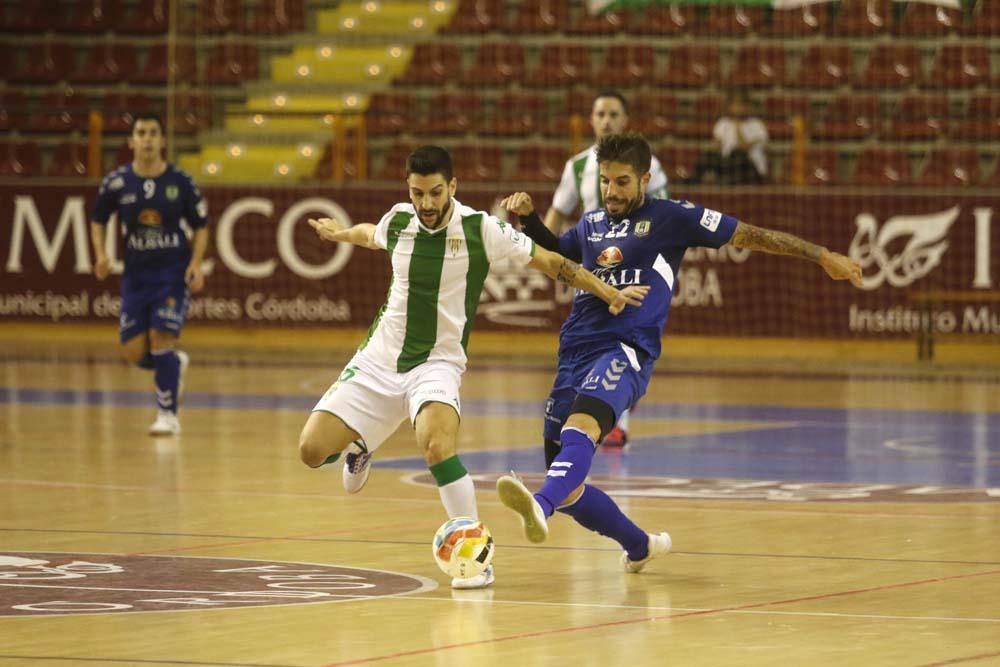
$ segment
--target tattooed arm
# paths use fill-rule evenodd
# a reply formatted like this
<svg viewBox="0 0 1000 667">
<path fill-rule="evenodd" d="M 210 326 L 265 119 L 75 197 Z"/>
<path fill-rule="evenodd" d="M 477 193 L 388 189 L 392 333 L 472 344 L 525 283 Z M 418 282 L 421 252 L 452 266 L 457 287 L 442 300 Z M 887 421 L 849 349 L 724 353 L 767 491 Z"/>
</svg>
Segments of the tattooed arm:
<svg viewBox="0 0 1000 667">
<path fill-rule="evenodd" d="M 729 243 L 735 247 L 808 259 L 821 265 L 830 277 L 836 280 L 848 279 L 856 286 L 861 287 L 861 268 L 857 261 L 788 233 L 759 227 L 739 221 Z"/>
<path fill-rule="evenodd" d="M 648 290 L 649 286 L 631 286 L 619 290 L 603 282 L 578 264 L 558 254 L 536 245 L 534 255 L 529 265 L 551 277 L 572 287 L 586 291 L 596 296 L 609 304 L 609 311 L 617 316 L 626 305 L 639 306 Z"/>
</svg>

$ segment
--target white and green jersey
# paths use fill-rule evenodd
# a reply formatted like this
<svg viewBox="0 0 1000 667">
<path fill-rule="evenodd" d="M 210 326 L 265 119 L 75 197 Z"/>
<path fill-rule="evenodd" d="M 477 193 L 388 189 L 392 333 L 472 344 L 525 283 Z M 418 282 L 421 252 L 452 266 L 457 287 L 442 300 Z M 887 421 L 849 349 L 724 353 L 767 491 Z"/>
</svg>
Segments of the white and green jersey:
<svg viewBox="0 0 1000 667">
<path fill-rule="evenodd" d="M 368 336 L 361 346 L 367 358 L 397 372 L 405 372 L 429 360 L 441 360 L 453 363 L 463 370 L 467 362 L 466 348 L 490 263 L 509 257 L 516 266 L 530 263 L 535 251 L 534 241 L 497 218 L 465 206 L 453 198 L 452 215 L 448 222 L 434 231 L 422 225 L 411 203 L 398 203 L 377 223 L 374 242 L 390 254 L 393 275 L 386 302 L 369 329 Z"/>
<path fill-rule="evenodd" d="M 603 199 L 600 188 L 598 164 L 596 158 L 595 145 L 577 154 L 567 161 L 558 187 L 553 196 L 552 206 L 566 217 L 571 217 L 582 201 L 582 212 L 588 212 L 603 207 Z M 658 199 L 668 198 L 667 185 L 667 178 L 658 159 L 652 155 L 650 170 L 651 177 L 646 192 L 647 196 Z"/>
</svg>

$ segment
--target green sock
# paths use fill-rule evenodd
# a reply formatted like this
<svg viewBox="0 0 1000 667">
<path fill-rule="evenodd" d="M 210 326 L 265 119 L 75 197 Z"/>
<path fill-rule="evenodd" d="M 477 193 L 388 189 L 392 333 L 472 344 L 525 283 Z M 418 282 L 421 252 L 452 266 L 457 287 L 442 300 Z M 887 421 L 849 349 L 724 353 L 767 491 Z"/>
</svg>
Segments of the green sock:
<svg viewBox="0 0 1000 667">
<path fill-rule="evenodd" d="M 441 487 L 460 479 L 468 474 L 457 455 L 455 455 L 439 463 L 429 466 L 429 469 L 435 479 L 438 486 Z"/>
<path fill-rule="evenodd" d="M 327 457 L 320 465 L 321 466 L 334 463 L 340 458 L 340 453 L 338 452 Z"/>
</svg>

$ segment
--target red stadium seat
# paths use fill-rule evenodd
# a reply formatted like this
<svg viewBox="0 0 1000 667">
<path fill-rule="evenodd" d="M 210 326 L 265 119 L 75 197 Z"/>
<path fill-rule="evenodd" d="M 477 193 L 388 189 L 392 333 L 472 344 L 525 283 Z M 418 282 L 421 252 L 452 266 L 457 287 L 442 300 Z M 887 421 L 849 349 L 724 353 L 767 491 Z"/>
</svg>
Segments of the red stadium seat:
<svg viewBox="0 0 1000 667">
<path fill-rule="evenodd" d="M 481 128 L 480 132 L 485 135 L 507 137 L 527 137 L 540 130 L 543 125 L 548 119 L 546 98 L 540 93 L 515 91 L 506 91 L 498 98 L 493 115 Z"/>
<path fill-rule="evenodd" d="M 670 51 L 669 58 L 665 71 L 655 78 L 658 84 L 682 87 L 702 88 L 719 81 L 720 63 L 719 49 L 715 46 L 708 44 L 677 45 Z"/>
<path fill-rule="evenodd" d="M 528 144 L 522 147 L 518 154 L 515 173 L 511 174 L 511 181 L 542 182 L 554 183 L 559 181 L 568 155 L 560 148 L 548 147 Z"/>
<path fill-rule="evenodd" d="M 41 157 L 38 145 L 34 142 L 0 143 L 0 177 L 29 177 L 39 175 L 41 162 Z"/>
<path fill-rule="evenodd" d="M 525 55 L 522 45 L 514 42 L 505 41 L 503 42 L 489 42 L 482 44 L 477 52 L 475 63 L 463 74 L 463 80 L 470 85 L 497 85 L 502 86 L 512 83 L 518 83 L 523 79 L 525 71 Z"/>
<path fill-rule="evenodd" d="M 602 84 L 617 87 L 629 87 L 643 85 L 652 80 L 655 69 L 655 54 L 652 46 L 646 45 L 627 44 L 607 49 L 606 58 L 601 70 L 598 74 L 598 79 Z"/>
<path fill-rule="evenodd" d="M 205 72 L 205 80 L 210 83 L 225 84 L 240 84 L 257 79 L 259 75 L 259 57 L 256 45 L 245 42 L 227 42 L 214 47 L 209 55 Z"/>
<path fill-rule="evenodd" d="M 702 152 L 700 148 L 683 146 L 666 145 L 657 148 L 654 152 L 660 161 L 672 190 L 674 185 L 683 183 L 692 177 Z"/>
<path fill-rule="evenodd" d="M 819 4 L 807 4 L 802 7 L 793 9 L 775 9 L 772 14 L 771 23 L 765 28 L 765 34 L 774 37 L 800 38 L 825 33 L 829 24 L 829 10 L 827 2 Z"/>
<path fill-rule="evenodd" d="M 699 34 L 711 37 L 742 37 L 752 34 L 757 34 L 763 31 L 765 20 L 765 14 L 763 8 L 737 5 L 718 5 L 712 4 L 707 9 L 707 15 L 698 29 Z"/>
<path fill-rule="evenodd" d="M 247 27 L 247 31 L 255 34 L 276 35 L 282 35 L 292 32 L 302 32 L 305 27 L 305 15 L 304 0 L 265 0 L 259 5 L 252 24 Z"/>
<path fill-rule="evenodd" d="M 746 46 L 737 51 L 734 64 L 728 78 L 729 85 L 737 87 L 750 87 L 754 88 L 769 87 L 779 84 L 785 79 L 785 55 L 783 46 Z"/>
<path fill-rule="evenodd" d="M 843 0 L 837 9 L 837 15 L 834 27 L 834 35 L 844 37 L 870 37 L 886 33 L 891 27 L 892 9 L 890 0 Z"/>
<path fill-rule="evenodd" d="M 858 156 L 856 168 L 852 181 L 853 185 L 874 186 L 885 186 L 906 185 L 911 183 L 912 179 L 909 157 L 905 151 L 892 149 L 878 148 L 867 148 L 862 150 Z"/>
<path fill-rule="evenodd" d="M 497 182 L 502 176 L 502 151 L 500 147 L 495 145 L 471 144 L 463 144 L 455 147 L 452 152 L 455 174 L 459 181 L 484 182 Z"/>
<path fill-rule="evenodd" d="M 64 6 L 57 0 L 21 0 L 14 3 L 10 20 L 0 24 L 0 31 L 7 33 L 20 34 L 29 34 L 42 33 L 63 27 L 65 23 L 66 13 Z"/>
<path fill-rule="evenodd" d="M 965 25 L 964 34 L 979 36 L 1000 36 L 1000 0 L 977 0 Z"/>
<path fill-rule="evenodd" d="M 460 4 L 444 32 L 451 34 L 482 34 L 502 29 L 505 22 L 505 0 L 461 0 Z"/>
<path fill-rule="evenodd" d="M 414 94 L 395 90 L 373 93 L 366 114 L 366 127 L 368 134 L 374 136 L 397 135 L 409 130 L 418 114 L 417 100 Z"/>
<path fill-rule="evenodd" d="M 933 140 L 944 134 L 949 115 L 948 100 L 944 95 L 915 95 L 902 98 L 891 118 L 891 123 L 882 136 L 886 139 L 897 141 L 926 141 Z"/>
<path fill-rule="evenodd" d="M 199 0 L 197 28 L 199 32 L 211 34 L 219 34 L 231 32 L 237 32 L 241 29 L 243 14 L 238 0 Z"/>
<path fill-rule="evenodd" d="M 49 93 L 40 98 L 37 105 L 38 110 L 30 116 L 25 125 L 25 130 L 30 132 L 57 133 L 69 132 L 73 130 L 84 131 L 88 129 L 89 100 L 69 87 L 62 90 Z"/>
<path fill-rule="evenodd" d="M 333 176 L 333 158 L 332 153 L 333 149 L 332 142 L 327 142 L 314 170 L 313 178 L 320 180 L 330 180 Z M 343 160 L 341 177 L 349 179 L 358 179 L 360 176 L 360 169 L 356 159 L 357 155 L 353 149 L 345 147 L 343 154 Z"/>
<path fill-rule="evenodd" d="M 921 2 L 907 2 L 902 17 L 899 22 L 897 31 L 900 36 L 907 37 L 938 37 L 957 32 L 961 25 L 962 14 L 960 9 L 953 9 L 931 4 L 925 4 Z"/>
<path fill-rule="evenodd" d="M 29 113 L 28 100 L 21 92 L 13 90 L 0 91 L 0 131 L 17 130 L 21 130 Z"/>
<path fill-rule="evenodd" d="M 74 81 L 90 83 L 110 83 L 134 80 L 138 77 L 136 49 L 130 44 L 107 42 L 103 42 L 93 46 L 84 56 L 82 64 L 73 77 Z"/>
<path fill-rule="evenodd" d="M 600 14 L 591 14 L 585 10 L 580 12 L 574 22 L 565 30 L 568 34 L 580 36 L 608 36 L 615 35 L 625 27 L 625 14 L 611 11 Z"/>
<path fill-rule="evenodd" d="M 76 141 L 70 141 L 56 145 L 44 175 L 51 177 L 72 178 L 87 177 L 87 144 Z"/>
<path fill-rule="evenodd" d="M 26 58 L 22 59 L 20 69 L 10 78 L 14 81 L 26 83 L 51 83 L 68 80 L 76 68 L 75 64 L 76 60 L 73 49 L 69 44 L 47 39 L 45 42 L 32 45 L 28 51 Z"/>
<path fill-rule="evenodd" d="M 910 86 L 921 79 L 920 72 L 920 64 L 921 58 L 919 48 L 911 44 L 881 44 L 874 47 L 870 53 L 869 62 L 864 72 L 855 84 L 858 87 L 870 89 L 904 88 Z"/>
<path fill-rule="evenodd" d="M 805 151 L 804 160 L 805 184 L 814 186 L 827 185 L 838 185 L 840 181 L 838 165 L 839 159 L 837 151 L 833 149 L 815 148 L 810 148 Z"/>
<path fill-rule="evenodd" d="M 568 24 L 568 4 L 563 0 L 523 0 L 518 6 L 516 15 L 510 25 L 508 32 L 515 34 L 536 34 L 549 33 L 564 29 Z"/>
<path fill-rule="evenodd" d="M 687 138 L 705 140 L 712 139 L 714 125 L 723 114 L 725 107 L 725 99 L 720 95 L 710 94 L 697 98 L 694 102 L 690 115 L 682 122 L 678 124 L 675 130 L 676 135 Z"/>
<path fill-rule="evenodd" d="M 812 137 L 818 140 L 842 141 L 861 140 L 873 135 L 878 128 L 880 121 L 880 103 L 877 97 L 869 95 L 843 95 L 833 99 L 820 119 L 813 123 Z"/>
<path fill-rule="evenodd" d="M 629 128 L 644 134 L 649 139 L 654 141 L 664 137 L 673 135 L 678 121 L 678 101 L 674 96 L 668 93 L 644 93 L 636 96 L 630 105 L 629 116 Z"/>
<path fill-rule="evenodd" d="M 529 76 L 527 83 L 534 86 L 543 87 L 559 87 L 592 83 L 590 56 L 589 47 L 577 44 L 550 43 L 543 46 L 539 58 L 539 65 Z"/>
<path fill-rule="evenodd" d="M 406 177 L 406 160 L 416 147 L 416 145 L 406 142 L 397 142 L 391 146 L 384 156 L 382 162 L 379 172 L 379 177 L 384 180 L 397 181 L 403 181 Z"/>
<path fill-rule="evenodd" d="M 101 33 L 115 29 L 121 18 L 121 12 L 118 0 L 87 0 L 80 2 L 75 16 L 66 16 L 60 28 L 60 32 L 85 33 Z"/>
<path fill-rule="evenodd" d="M 168 52 L 166 44 L 160 43 L 154 45 L 149 49 L 145 66 L 139 73 L 136 80 L 143 83 L 166 83 L 171 70 L 168 66 Z M 175 51 L 175 61 L 172 71 L 176 82 L 192 81 L 197 78 L 196 55 L 193 47 L 177 45 Z"/>
<path fill-rule="evenodd" d="M 132 93 L 120 92 L 107 96 L 101 105 L 104 115 L 104 131 L 113 134 L 127 134 L 130 129 L 133 116 L 136 112 L 152 110 L 149 98 L 144 93 Z"/>
<path fill-rule="evenodd" d="M 965 116 L 952 124 L 949 134 L 952 138 L 966 140 L 978 141 L 982 140 L 991 141 L 1000 141 L 1000 95 L 983 95 L 972 97 L 969 101 Z"/>
<path fill-rule="evenodd" d="M 479 95 L 460 93 L 453 93 L 447 92 L 438 94 L 431 101 L 426 122 L 419 124 L 419 133 L 424 134 L 447 135 L 460 135 L 475 131 L 479 126 L 481 119 L 481 104 Z"/>
<path fill-rule="evenodd" d="M 768 135 L 772 140 L 787 140 L 793 137 L 793 119 L 797 116 L 802 118 L 807 128 L 811 113 L 809 98 L 801 95 L 771 95 L 764 100 L 763 109 L 763 120 L 767 129 Z"/>
<path fill-rule="evenodd" d="M 143 0 L 145 1 L 132 7 L 132 12 L 116 27 L 116 31 L 125 34 L 154 35 L 167 33 L 169 25 L 169 0 Z"/>
<path fill-rule="evenodd" d="M 809 47 L 804 55 L 796 75 L 786 77 L 785 85 L 796 88 L 806 88 L 829 89 L 848 84 L 851 76 L 851 50 L 847 45 L 834 45 L 818 44 Z"/>
<path fill-rule="evenodd" d="M 941 186 L 971 186 L 978 185 L 980 180 L 979 169 L 979 157 L 976 148 L 951 148 L 949 149 L 936 149 L 930 152 L 926 163 L 916 183 L 920 185 Z"/>
<path fill-rule="evenodd" d="M 949 44 L 940 46 L 926 83 L 926 87 L 940 89 L 969 88 L 983 84 L 988 85 L 990 80 L 990 55 L 986 45 L 967 45 Z"/>
<path fill-rule="evenodd" d="M 212 107 L 210 98 L 203 94 L 186 93 L 177 95 L 175 99 L 175 131 L 180 134 L 187 135 L 206 130 L 212 126 Z"/>
<path fill-rule="evenodd" d="M 662 36 L 677 36 L 691 33 L 696 30 L 699 22 L 696 6 L 691 4 L 672 4 L 667 6 L 659 5 L 649 5 L 631 12 L 627 19 L 628 34 Z"/>
<path fill-rule="evenodd" d="M 401 85 L 415 85 L 440 86 L 453 79 L 461 79 L 462 73 L 460 68 L 461 56 L 457 46 L 451 44 L 429 43 L 419 43 L 414 48 L 413 53 L 404 73 L 396 82 Z"/>
</svg>

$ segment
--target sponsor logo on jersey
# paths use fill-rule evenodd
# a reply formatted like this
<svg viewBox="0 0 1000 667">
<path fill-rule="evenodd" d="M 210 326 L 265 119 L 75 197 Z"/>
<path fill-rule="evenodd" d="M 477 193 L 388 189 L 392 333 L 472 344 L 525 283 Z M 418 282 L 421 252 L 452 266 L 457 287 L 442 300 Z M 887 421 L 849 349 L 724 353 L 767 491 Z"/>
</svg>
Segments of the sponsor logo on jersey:
<svg viewBox="0 0 1000 667">
<path fill-rule="evenodd" d="M 110 191 L 116 191 L 121 189 L 124 185 L 124 180 L 121 176 L 117 176 L 110 181 L 107 186 Z"/>
<path fill-rule="evenodd" d="M 168 201 L 174 201 L 178 199 L 179 193 L 179 188 L 175 185 L 168 185 L 165 189 L 165 195 Z"/>
<path fill-rule="evenodd" d="M 716 231 L 721 221 L 721 213 L 707 208 L 704 208 L 701 218 L 700 225 L 712 232 Z"/>
<path fill-rule="evenodd" d="M 606 212 L 602 210 L 598 210 L 587 214 L 586 218 L 588 222 L 596 223 L 604 220 L 606 216 Z"/>
<path fill-rule="evenodd" d="M 160 213 L 153 209 L 143 209 L 138 216 L 139 223 L 146 226 L 154 227 L 161 226 L 162 220 Z"/>
<path fill-rule="evenodd" d="M 119 205 L 125 205 L 132 204 L 136 202 L 137 198 L 135 193 L 127 193 L 122 196 L 119 201 Z"/>
<path fill-rule="evenodd" d="M 596 262 L 600 267 L 607 268 L 613 268 L 622 262 L 624 258 L 620 249 L 615 246 L 610 246 L 602 251 L 597 258 Z"/>
<path fill-rule="evenodd" d="M 650 230 L 651 220 L 642 220 L 637 222 L 635 226 L 634 231 L 636 237 L 643 237 L 648 235 Z"/>
<path fill-rule="evenodd" d="M 462 239 L 457 238 L 449 239 L 450 249 L 452 256 L 457 255 L 460 250 L 462 246 Z"/>
<path fill-rule="evenodd" d="M 600 232 L 591 232 L 588 237 L 588 241 L 593 243 L 601 241 L 604 237 L 604 233 Z"/>
</svg>

